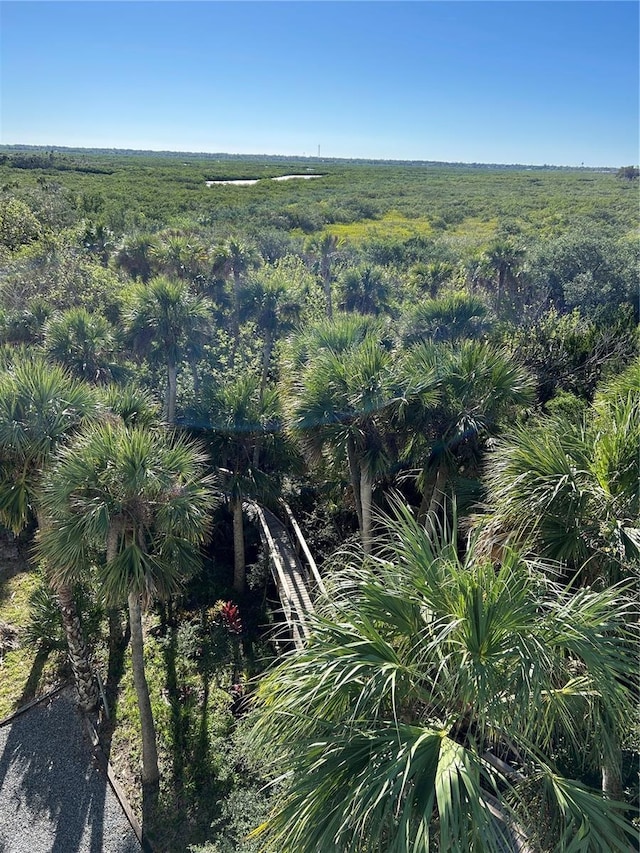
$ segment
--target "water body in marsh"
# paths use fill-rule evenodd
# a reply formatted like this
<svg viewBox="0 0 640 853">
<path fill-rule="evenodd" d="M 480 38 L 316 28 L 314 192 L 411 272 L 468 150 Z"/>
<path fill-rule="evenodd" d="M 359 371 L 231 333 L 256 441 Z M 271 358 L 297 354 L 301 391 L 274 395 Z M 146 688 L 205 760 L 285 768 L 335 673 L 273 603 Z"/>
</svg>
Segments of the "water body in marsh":
<svg viewBox="0 0 640 853">
<path fill-rule="evenodd" d="M 228 180 L 210 180 L 205 182 L 207 186 L 220 185 L 227 185 L 244 186 L 255 185 L 261 179 L 230 179 Z M 270 180 L 277 181 L 283 181 L 295 179 L 309 179 L 322 177 L 322 175 L 314 174 L 306 174 L 304 175 L 285 175 L 271 178 Z"/>
</svg>

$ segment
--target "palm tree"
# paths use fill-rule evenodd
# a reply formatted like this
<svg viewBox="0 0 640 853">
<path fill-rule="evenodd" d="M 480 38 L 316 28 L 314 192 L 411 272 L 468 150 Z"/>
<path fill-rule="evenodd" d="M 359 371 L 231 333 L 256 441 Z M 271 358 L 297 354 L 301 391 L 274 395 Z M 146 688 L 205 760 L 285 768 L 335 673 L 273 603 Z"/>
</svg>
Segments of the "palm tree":
<svg viewBox="0 0 640 853">
<path fill-rule="evenodd" d="M 113 248 L 114 242 L 114 236 L 112 231 L 102 222 L 88 222 L 85 226 L 81 236 L 82 245 L 88 253 L 97 256 L 102 266 L 107 267 L 109 263 L 110 252 Z"/>
<path fill-rule="evenodd" d="M 207 300 L 193 295 L 184 282 L 163 277 L 157 277 L 146 283 L 135 284 L 127 294 L 128 305 L 125 314 L 125 321 L 135 349 L 141 353 L 157 356 L 165 362 L 167 374 L 167 388 L 165 398 L 165 416 L 169 424 L 175 423 L 178 366 L 187 346 L 189 338 L 195 331 L 202 331 L 207 325 L 211 310 Z"/>
<path fill-rule="evenodd" d="M 471 539 L 464 556 L 453 532 L 433 537 L 399 504 L 373 561 L 353 554 L 343 571 L 328 579 L 331 599 L 311 621 L 312 631 L 305 648 L 288 653 L 260 683 L 253 742 L 285 787 L 269 818 L 254 834 L 264 834 L 281 853 L 313 853 L 324 849 L 355 853 L 428 851 L 432 842 L 441 851 L 495 853 L 506 849 L 620 853 L 627 850 L 633 828 L 621 817 L 624 807 L 565 774 L 555 762 L 556 746 L 563 743 L 564 757 L 587 770 L 608 743 L 605 725 L 622 726 L 635 701 L 627 681 L 635 663 L 634 644 L 627 626 L 632 604 L 621 589 L 573 592 L 552 583 L 540 566 L 507 549 L 499 566 L 480 558 Z"/>
<path fill-rule="evenodd" d="M 183 579 L 200 567 L 199 549 L 209 528 L 209 513 L 214 503 L 212 478 L 205 473 L 205 456 L 195 445 L 184 438 L 121 423 L 98 423 L 80 434 L 72 444 L 62 450 L 43 491 L 43 505 L 53 523 L 40 532 L 39 552 L 47 561 L 52 575 L 60 585 L 70 585 L 97 563 L 99 584 L 108 603 L 118 605 L 127 602 L 131 635 L 132 665 L 142 730 L 142 784 L 154 786 L 159 778 L 155 729 L 144 665 L 141 607 L 176 590 Z"/>
<path fill-rule="evenodd" d="M 162 241 L 150 248 L 150 258 L 161 275 L 174 279 L 180 279 L 193 282 L 204 276 L 206 263 L 208 259 L 206 250 L 196 237 L 174 232 L 170 232 L 162 236 Z"/>
<path fill-rule="evenodd" d="M 226 279 L 231 275 L 233 284 L 232 321 L 233 346 L 231 356 L 231 367 L 233 367 L 236 352 L 239 342 L 241 291 L 242 283 L 248 271 L 259 266 L 259 260 L 257 254 L 252 246 L 236 237 L 231 237 L 223 244 L 217 248 L 214 254 L 213 273 Z"/>
<path fill-rule="evenodd" d="M 510 358 L 507 352 L 478 341 L 463 341 L 453 346 L 424 342 L 409 350 L 401 365 L 408 403 L 402 413 L 409 438 L 404 453 L 409 458 L 420 458 L 422 466 L 419 482 L 422 493 L 422 501 L 418 516 L 421 521 L 438 514 L 442 509 L 447 483 L 458 470 L 464 453 L 467 468 L 477 468 L 481 443 L 497 432 L 500 422 L 519 407 L 533 403 L 533 384 L 526 371 Z"/>
<path fill-rule="evenodd" d="M 401 320 L 401 338 L 404 346 L 410 346 L 426 338 L 435 341 L 456 340 L 475 337 L 483 330 L 483 322 L 487 313 L 487 304 L 480 296 L 463 291 L 455 291 L 442 294 L 436 298 L 427 299 L 420 302 L 408 305 Z"/>
<path fill-rule="evenodd" d="M 496 294 L 496 313 L 500 312 L 507 284 L 515 282 L 517 269 L 519 264 L 524 256 L 524 251 L 508 239 L 498 239 L 485 251 L 485 259 L 489 266 L 496 274 L 495 290 Z"/>
<path fill-rule="evenodd" d="M 491 534 L 498 542 L 508 533 L 524 546 L 568 566 L 575 578 L 584 583 L 609 584 L 633 575 L 640 555 L 639 495 L 640 469 L 638 450 L 640 443 L 640 368 L 637 363 L 621 378 L 599 393 L 584 424 L 576 425 L 561 417 L 543 419 L 538 425 L 516 430 L 498 445 L 488 461 L 488 503 L 493 519 Z M 606 793 L 619 797 L 621 786 L 620 757 L 602 756 L 602 788 Z"/>
<path fill-rule="evenodd" d="M 361 342 L 346 346 L 338 328 L 335 337 L 345 347 L 338 349 L 317 345 L 314 355 L 311 350 L 309 359 L 296 373 L 291 373 L 284 386 L 288 426 L 299 439 L 312 460 L 319 460 L 327 451 L 345 462 L 349 474 L 363 547 L 367 553 L 370 549 L 372 514 L 372 493 L 377 478 L 388 468 L 389 458 L 385 441 L 386 418 L 396 396 L 393 375 L 393 357 L 373 335 L 365 335 Z M 360 329 L 354 325 L 349 331 L 359 337 Z"/>
<path fill-rule="evenodd" d="M 632 572 L 631 564 L 640 554 L 640 535 L 638 531 L 640 464 L 638 453 L 640 440 L 640 361 L 597 395 L 584 423 L 575 425 L 562 416 L 543 418 L 536 424 L 515 430 L 497 446 L 489 458 L 487 467 L 488 505 L 498 528 L 512 533 L 520 543 L 529 545 L 539 553 L 551 559 L 564 562 L 587 582 L 615 582 Z"/>
<path fill-rule="evenodd" d="M 117 267 L 121 268 L 131 277 L 144 283 L 148 282 L 154 274 L 154 263 L 153 259 L 154 253 L 158 246 L 157 238 L 153 235 L 143 233 L 134 235 L 126 240 L 117 253 L 115 261 Z"/>
<path fill-rule="evenodd" d="M 333 317 L 332 290 L 331 286 L 333 278 L 332 266 L 338 252 L 339 241 L 337 236 L 325 231 L 320 238 L 315 237 L 308 240 L 306 246 L 307 253 L 313 258 L 317 258 L 318 273 L 321 280 L 325 297 L 325 304 L 326 316 L 330 321 Z"/>
<path fill-rule="evenodd" d="M 259 274 L 250 278 L 243 289 L 242 294 L 241 316 L 253 319 L 263 339 L 263 345 L 260 393 L 264 394 L 267 384 L 274 345 L 280 336 L 291 332 L 299 321 L 302 309 L 302 294 L 295 292 L 284 271 L 279 266 L 262 269 Z"/>
<path fill-rule="evenodd" d="M 355 267 L 348 267 L 340 277 L 341 300 L 340 308 L 348 312 L 357 312 L 376 316 L 386 312 L 389 306 L 390 294 L 390 288 L 384 268 L 370 265 L 363 265 Z"/>
<path fill-rule="evenodd" d="M 24 357 L 9 365 L 7 370 L 0 374 L 0 521 L 17 534 L 35 519 L 41 531 L 47 528 L 48 520 L 41 502 L 41 495 L 56 451 L 67 442 L 86 420 L 96 414 L 96 403 L 89 387 L 72 378 L 64 368 L 46 362 L 39 358 Z M 50 576 L 49 580 L 57 594 L 68 647 L 69 658 L 74 674 L 80 705 L 88 711 L 97 703 L 98 693 L 78 613 L 75 606 L 72 585 L 63 583 Z"/>
<path fill-rule="evenodd" d="M 295 457 L 281 429 L 282 420 L 277 392 L 273 387 L 262 391 L 257 377 L 248 374 L 222 385 L 215 385 L 205 388 L 199 405 L 200 415 L 196 420 L 206 431 L 206 442 L 225 482 L 225 490 L 229 496 L 233 520 L 234 556 L 234 589 L 239 594 L 244 593 L 246 582 L 243 507 L 243 500 L 249 496 L 262 499 L 272 498 L 284 468 Z M 257 460 L 256 449 L 259 445 L 260 453 Z"/>
<path fill-rule="evenodd" d="M 65 366 L 78 378 L 93 384 L 104 384 L 120 377 L 124 374 L 124 370 L 116 361 L 117 346 L 115 336 L 107 320 L 99 314 L 92 314 L 82 307 L 69 309 L 49 319 L 44 328 L 44 347 L 47 354 Z"/>
<path fill-rule="evenodd" d="M 110 385 L 99 390 L 98 398 L 111 414 L 120 418 L 125 425 L 130 426 L 159 427 L 161 418 L 159 408 L 149 392 L 141 389 L 132 384 L 122 386 Z"/>
<path fill-rule="evenodd" d="M 420 262 L 414 263 L 409 270 L 410 276 L 410 282 L 419 288 L 420 290 L 427 291 L 431 298 L 435 299 L 441 286 L 450 281 L 454 276 L 456 271 L 454 266 L 448 262 L 440 261 L 433 261 L 428 263 Z"/>
</svg>

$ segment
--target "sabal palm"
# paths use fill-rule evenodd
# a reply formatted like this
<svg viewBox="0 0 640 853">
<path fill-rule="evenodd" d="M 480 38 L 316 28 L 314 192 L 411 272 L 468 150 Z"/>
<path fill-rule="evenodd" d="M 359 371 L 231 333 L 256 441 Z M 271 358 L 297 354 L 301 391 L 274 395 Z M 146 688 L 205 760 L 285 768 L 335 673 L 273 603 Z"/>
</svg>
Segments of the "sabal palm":
<svg viewBox="0 0 640 853">
<path fill-rule="evenodd" d="M 0 521 L 18 534 L 31 519 L 39 516 L 39 494 L 43 479 L 54 453 L 86 419 L 96 413 L 96 401 L 89 387 L 71 377 L 63 367 L 47 363 L 43 358 L 26 356 L 15 361 L 0 376 Z"/>
<path fill-rule="evenodd" d="M 525 251 L 508 239 L 497 239 L 487 250 L 485 254 L 486 261 L 497 277 L 495 285 L 496 297 L 496 310 L 500 311 L 507 283 L 515 280 L 517 267 L 525 255 Z"/>
<path fill-rule="evenodd" d="M 479 296 L 462 291 L 453 291 L 441 295 L 436 298 L 427 299 L 408 306 L 401 319 L 401 340 L 406 347 L 425 339 L 436 341 L 448 341 L 477 337 L 487 312 L 486 302 Z"/>
<path fill-rule="evenodd" d="M 627 685 L 635 654 L 625 626 L 632 606 L 621 590 L 574 592 L 552 584 L 546 574 L 511 550 L 497 567 L 479 558 L 471 540 L 463 560 L 455 536 L 444 535 L 435 540 L 401 506 L 389 524 L 376 559 L 364 561 L 353 555 L 342 572 L 327 582 L 332 600 L 318 616 L 311 617 L 312 633 L 305 649 L 292 652 L 262 680 L 258 695 L 255 743 L 272 762 L 271 770 L 284 782 L 284 793 L 261 831 L 280 853 L 316 853 L 319 849 L 359 853 L 428 853 L 432 842 L 441 851 L 493 853 L 507 849 L 548 849 L 576 853 L 628 850 L 628 830 L 617 804 L 562 774 L 553 757 L 560 742 L 578 765 L 592 766 L 608 743 L 604 725 L 619 725 L 634 704 Z"/>
<path fill-rule="evenodd" d="M 97 563 L 99 584 L 108 603 L 116 605 L 128 602 L 133 670 L 142 730 L 143 783 L 155 784 L 159 777 L 155 731 L 144 667 L 141 607 L 176 590 L 184 578 L 197 570 L 200 564 L 199 549 L 208 531 L 210 510 L 214 504 L 213 481 L 205 472 L 205 457 L 193 443 L 161 431 L 129 426 L 119 422 L 93 425 L 62 451 L 43 491 L 43 504 L 53 523 L 40 533 L 39 552 L 46 558 L 52 575 L 59 583 L 70 584 Z"/>
<path fill-rule="evenodd" d="M 428 291 L 429 296 L 434 299 L 442 285 L 453 279 L 455 272 L 455 268 L 452 264 L 441 261 L 433 261 L 428 263 L 420 262 L 415 263 L 409 270 L 410 276 L 410 282 L 423 291 Z"/>
<path fill-rule="evenodd" d="M 332 290 L 332 265 L 338 253 L 339 240 L 337 236 L 326 232 L 319 237 L 313 237 L 308 240 L 305 247 L 307 252 L 311 259 L 316 261 L 317 270 L 322 283 L 325 299 L 326 316 L 330 321 L 333 317 Z"/>
<path fill-rule="evenodd" d="M 115 260 L 117 266 L 122 269 L 131 277 L 146 283 L 153 276 L 153 256 L 158 247 L 158 240 L 154 235 L 146 234 L 136 234 L 126 240 L 119 250 Z"/>
<path fill-rule="evenodd" d="M 242 292 L 241 317 L 253 319 L 263 340 L 262 368 L 260 388 L 263 394 L 267 384 L 274 345 L 279 336 L 290 333 L 300 319 L 302 308 L 302 294 L 297 293 L 284 272 L 277 267 L 266 268 L 248 280 Z"/>
<path fill-rule="evenodd" d="M 533 403 L 534 389 L 530 376 L 506 352 L 480 341 L 463 341 L 453 345 L 424 342 L 408 351 L 401 366 L 408 404 L 401 412 L 403 426 L 407 431 L 406 456 L 421 459 L 422 469 L 419 482 L 423 495 L 419 518 L 423 520 L 441 507 L 446 485 L 458 463 L 462 450 L 468 451 L 471 460 L 478 453 L 480 442 L 496 432 L 501 419 L 521 406 Z"/>
<path fill-rule="evenodd" d="M 241 291 L 242 283 L 247 272 L 259 265 L 258 256 L 253 246 L 237 237 L 231 237 L 215 249 L 213 263 L 213 273 L 220 276 L 226 280 L 230 275 L 232 279 L 233 296 L 232 303 L 232 324 L 233 346 L 231 357 L 231 366 L 233 366 L 235 355 L 239 342 Z"/>
<path fill-rule="evenodd" d="M 150 256 L 159 273 L 170 278 L 176 278 L 192 282 L 204 275 L 206 263 L 208 259 L 206 250 L 197 237 L 180 233 L 170 232 L 162 236 L 162 242 L 150 248 Z"/>
<path fill-rule="evenodd" d="M 117 346 L 114 332 L 107 320 L 100 315 L 91 313 L 83 308 L 72 308 L 49 319 L 44 328 L 44 348 L 48 355 L 69 369 L 75 376 L 92 384 L 103 384 L 118 378 L 124 374 L 124 370 L 116 360 Z"/>
<path fill-rule="evenodd" d="M 385 439 L 387 415 L 395 399 L 393 356 L 371 335 L 365 335 L 360 342 L 340 350 L 322 346 L 318 347 L 298 373 L 287 378 L 285 395 L 288 425 L 312 459 L 318 459 L 325 452 L 335 455 L 347 464 L 363 545 L 367 552 L 370 547 L 373 487 L 378 476 L 387 469 L 389 460 Z M 355 325 L 352 329 L 358 340 L 361 329 Z"/>
<path fill-rule="evenodd" d="M 225 488 L 229 495 L 233 517 L 234 545 L 234 589 L 241 595 L 245 589 L 245 565 L 243 499 L 250 497 L 268 499 L 273 497 L 280 476 L 294 457 L 293 449 L 282 432 L 282 419 L 277 390 L 267 387 L 262 393 L 258 377 L 247 374 L 231 382 L 204 388 L 199 407 L 198 423 L 206 429 L 206 440 L 214 461 L 224 472 Z"/>
<path fill-rule="evenodd" d="M 565 564 L 581 583 L 607 584 L 635 574 L 640 557 L 640 501 L 638 487 L 640 480 L 640 382 L 640 365 L 634 365 L 623 377 L 598 395 L 584 424 L 576 425 L 561 417 L 546 419 L 536 426 L 517 430 L 496 448 L 489 461 L 488 476 L 488 505 L 493 517 L 489 539 L 510 534 L 524 545 Z M 602 757 L 602 786 L 604 791 L 618 796 L 621 784 L 620 758 Z"/>
<path fill-rule="evenodd" d="M 384 268 L 376 266 L 362 265 L 360 266 L 347 268 L 340 277 L 341 303 L 341 308 L 348 312 L 358 312 L 362 314 L 379 315 L 385 313 L 389 307 L 390 295 L 390 287 Z"/>
<path fill-rule="evenodd" d="M 16 533 L 20 533 L 35 517 L 41 530 L 47 526 L 46 512 L 42 508 L 41 495 L 55 452 L 70 439 L 85 421 L 96 414 L 96 403 L 89 387 L 74 379 L 61 366 L 48 364 L 43 359 L 24 356 L 10 363 L 0 377 L 0 521 Z M 76 681 L 80 703 L 87 710 L 97 703 L 98 694 L 79 618 L 74 601 L 72 585 L 50 577 L 58 597 L 72 667 Z"/>
<path fill-rule="evenodd" d="M 167 388 L 165 398 L 165 415 L 169 425 L 175 422 L 178 365 L 185 352 L 190 335 L 195 331 L 201 331 L 207 326 L 210 315 L 210 306 L 206 300 L 191 293 L 185 282 L 160 276 L 145 283 L 137 283 L 127 294 L 127 307 L 125 313 L 125 322 L 134 347 L 138 352 L 161 359 L 167 367 Z"/>
<path fill-rule="evenodd" d="M 535 425 L 513 431 L 492 453 L 487 466 L 488 504 L 496 524 L 546 556 L 564 562 L 586 582 L 601 581 L 612 582 L 631 572 L 632 563 L 640 556 L 639 509 L 638 483 L 640 479 L 640 366 L 634 365 L 624 376 L 598 394 L 583 424 L 573 424 L 563 417 L 545 418 Z"/>
</svg>

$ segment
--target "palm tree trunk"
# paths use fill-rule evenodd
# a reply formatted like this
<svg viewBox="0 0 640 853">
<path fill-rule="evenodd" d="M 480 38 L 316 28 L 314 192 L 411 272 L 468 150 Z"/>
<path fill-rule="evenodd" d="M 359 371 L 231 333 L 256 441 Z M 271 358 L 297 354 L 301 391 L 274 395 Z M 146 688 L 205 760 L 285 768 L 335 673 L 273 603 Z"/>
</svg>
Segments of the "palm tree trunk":
<svg viewBox="0 0 640 853">
<path fill-rule="evenodd" d="M 602 784 L 602 792 L 611 799 L 618 800 L 622 800 L 622 770 L 621 766 L 622 760 L 621 750 L 617 746 L 612 756 L 603 757 L 601 768 Z"/>
<path fill-rule="evenodd" d="M 501 306 L 504 289 L 505 281 L 505 276 L 506 272 L 504 267 L 501 264 L 498 270 L 497 290 L 496 299 L 496 311 L 500 312 L 499 311 Z"/>
<path fill-rule="evenodd" d="M 169 359 L 167 365 L 167 386 L 166 415 L 167 423 L 171 424 L 175 424 L 175 417 L 177 390 L 177 365 L 173 359 Z"/>
<path fill-rule="evenodd" d="M 444 506 L 445 492 L 445 487 L 447 482 L 449 470 L 448 466 L 445 461 L 442 461 L 439 467 L 433 492 L 428 512 L 428 516 L 434 516 Z"/>
<path fill-rule="evenodd" d="M 135 688 L 140 716 L 142 736 L 142 779 L 143 785 L 156 785 L 159 780 L 159 772 L 155 729 L 144 665 L 143 642 L 141 611 L 139 596 L 136 592 L 130 592 L 128 596 L 128 603 L 131 638 L 132 664 Z"/>
<path fill-rule="evenodd" d="M 239 339 L 240 335 L 239 328 L 240 298 L 240 286 L 241 282 L 239 273 L 233 272 L 233 294 L 232 317 L 232 334 L 233 338 L 230 359 L 230 367 L 233 369 L 235 361 L 235 357 L 239 344 Z"/>
<path fill-rule="evenodd" d="M 437 466 L 431 465 L 427 462 L 423 470 L 423 489 L 421 501 L 417 516 L 417 519 L 420 524 L 424 524 L 435 486 L 437 475 Z"/>
<path fill-rule="evenodd" d="M 265 332 L 265 339 L 263 348 L 262 367 L 260 387 L 260 401 L 262 402 L 267 383 L 273 347 L 273 337 L 270 329 Z"/>
<path fill-rule="evenodd" d="M 357 458 L 353 440 L 349 435 L 346 446 L 351 483 L 354 495 L 354 500 L 358 521 L 359 528 L 362 532 L 363 526 L 361 491 L 361 480 Z"/>
<path fill-rule="evenodd" d="M 369 555 L 371 552 L 371 522 L 373 481 L 368 466 L 361 467 L 360 482 L 361 510 L 362 518 L 361 535 L 364 554 Z"/>
<path fill-rule="evenodd" d="M 90 711 L 96 707 L 99 697 L 99 690 L 93 671 L 79 616 L 73 596 L 73 591 L 70 585 L 56 586 L 56 591 L 67 644 L 68 657 L 73 671 L 79 706 L 84 711 Z M 39 530 L 44 531 L 47 523 L 47 519 L 41 509 L 37 506 L 36 514 Z"/>
<path fill-rule="evenodd" d="M 233 503 L 233 525 L 234 547 L 234 589 L 238 594 L 243 594 L 245 590 L 245 553 L 244 542 L 243 521 L 242 502 L 241 498 L 236 498 Z"/>
<path fill-rule="evenodd" d="M 199 396 L 201 383 L 197 360 L 194 358 L 190 363 L 193 384 L 194 394 L 197 398 Z"/>
<path fill-rule="evenodd" d="M 330 269 L 328 267 L 322 269 L 323 290 L 324 290 L 326 310 L 326 315 L 328 319 L 332 319 L 333 317 L 332 297 L 331 286 L 331 280 Z"/>
<path fill-rule="evenodd" d="M 265 332 L 265 339 L 263 348 L 262 369 L 259 393 L 260 405 L 261 410 L 267 383 L 273 347 L 273 336 L 270 329 Z M 259 434 L 254 445 L 252 463 L 256 470 L 259 466 L 261 447 L 261 438 Z"/>
<path fill-rule="evenodd" d="M 109 634 L 109 644 L 110 652 L 113 653 L 123 644 L 123 632 L 119 609 L 114 607 L 109 607 L 108 612 Z M 112 520 L 107 534 L 106 549 L 106 559 L 107 563 L 113 561 L 117 555 L 118 541 L 120 529 L 120 525 Z"/>
<path fill-rule="evenodd" d="M 74 602 L 72 588 L 66 584 L 57 588 L 57 593 L 68 649 L 68 655 L 74 675 L 80 708 L 84 711 L 90 711 L 97 705 L 99 693 L 97 684 L 93 674 L 88 651 L 84 638 L 78 613 Z"/>
<path fill-rule="evenodd" d="M 443 506 L 445 493 L 444 490 L 448 476 L 448 466 L 445 461 L 441 461 L 438 466 L 430 466 L 427 472 L 423 494 L 417 517 L 418 522 L 422 524 L 426 522 L 428 517 L 435 518 L 439 508 Z"/>
</svg>

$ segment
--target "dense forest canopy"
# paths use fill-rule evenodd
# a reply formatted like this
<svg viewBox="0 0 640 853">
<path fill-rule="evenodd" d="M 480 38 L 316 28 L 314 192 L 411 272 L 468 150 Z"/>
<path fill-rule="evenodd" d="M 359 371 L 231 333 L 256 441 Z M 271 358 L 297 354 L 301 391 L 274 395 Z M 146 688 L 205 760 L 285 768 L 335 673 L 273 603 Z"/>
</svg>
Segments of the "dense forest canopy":
<svg viewBox="0 0 640 853">
<path fill-rule="evenodd" d="M 638 799 L 630 770 L 638 750 L 631 627 L 640 543 L 637 490 L 640 389 L 638 370 L 638 182 L 635 167 L 603 170 L 191 154 L 2 146 L 0 158 L 0 521 L 31 558 L 31 617 L 24 636 L 47 657 L 67 647 L 81 702 L 88 709 L 97 703 L 94 667 L 106 671 L 113 718 L 106 731 L 159 849 L 224 851 L 268 849 L 370 851 L 447 849 L 503 850 L 486 796 L 512 831 L 543 851 L 628 850 L 630 804 Z M 298 518 L 333 597 L 320 601 L 303 651 L 273 638 L 281 618 L 254 503 L 282 513 L 283 499 Z"/>
</svg>

